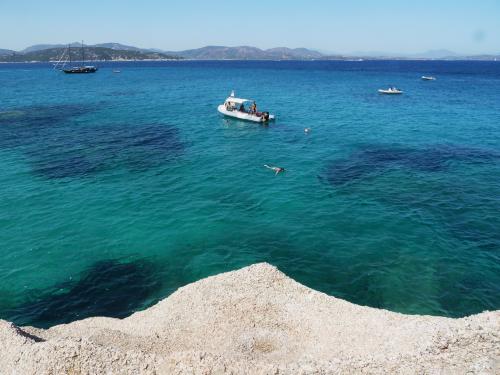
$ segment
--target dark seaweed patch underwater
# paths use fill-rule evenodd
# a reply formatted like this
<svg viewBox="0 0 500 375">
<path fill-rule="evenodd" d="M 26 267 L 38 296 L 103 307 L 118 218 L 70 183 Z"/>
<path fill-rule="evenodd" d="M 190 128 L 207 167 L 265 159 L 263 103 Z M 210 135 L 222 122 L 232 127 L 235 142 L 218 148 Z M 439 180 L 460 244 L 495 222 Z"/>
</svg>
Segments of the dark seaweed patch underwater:
<svg viewBox="0 0 500 375">
<path fill-rule="evenodd" d="M 94 111 L 78 105 L 59 105 L 51 107 L 31 107 L 0 113 L 0 148 L 19 148 L 27 157 L 35 174 L 51 179 L 86 177 L 102 171 L 121 167 L 133 171 L 143 171 L 171 161 L 183 153 L 184 147 L 177 128 L 164 123 L 134 124 L 113 123 L 109 124 L 98 124 L 88 121 L 84 125 L 77 122 L 78 117 Z"/>
<path fill-rule="evenodd" d="M 355 186 L 363 196 L 373 199 L 396 218 L 403 218 L 414 226 L 431 227 L 432 247 L 426 249 L 426 254 L 415 254 L 416 258 L 427 257 L 426 263 L 435 269 L 435 280 L 436 302 L 443 314 L 458 317 L 455 311 L 482 312 L 486 306 L 494 307 L 500 304 L 500 278 L 498 258 L 500 247 L 500 223 L 499 219 L 500 201 L 495 193 L 498 186 L 497 174 L 500 153 L 490 150 L 449 145 L 436 145 L 419 148 L 411 148 L 370 145 L 362 148 L 347 158 L 333 161 L 327 166 L 325 174 L 319 178 L 339 189 L 339 193 L 349 197 L 357 196 L 351 187 Z M 399 171 L 399 178 L 375 179 L 383 174 Z M 468 184 L 470 180 L 486 181 L 491 178 L 490 185 Z M 452 166 L 460 164 L 461 179 L 454 177 L 456 172 Z M 442 245 L 453 240 L 459 248 Z M 384 307 L 383 303 L 376 304 L 376 300 L 370 300 L 371 306 Z"/>
<path fill-rule="evenodd" d="M 410 171 L 427 172 L 438 172 L 446 170 L 452 162 L 469 163 L 490 163 L 500 160 L 500 153 L 492 151 L 451 145 L 435 145 L 419 148 L 378 145 L 370 145 L 362 148 L 358 151 L 351 154 L 348 158 L 333 161 L 327 166 L 324 176 L 319 176 L 335 186 L 341 186 L 346 184 L 353 183 L 382 174 L 392 169 L 405 169 Z"/>
<path fill-rule="evenodd" d="M 157 267 L 149 261 L 139 260 L 132 262 L 123 262 L 115 260 L 105 260 L 96 263 L 83 273 L 82 277 L 77 282 L 68 282 L 56 285 L 50 291 L 32 292 L 26 303 L 1 313 L 2 316 L 7 316 L 18 325 L 31 325 L 39 327 L 49 327 L 56 324 L 66 323 L 76 320 L 94 316 L 102 316 L 122 318 L 143 307 L 144 302 L 155 292 L 160 289 L 161 285 Z"/>
</svg>

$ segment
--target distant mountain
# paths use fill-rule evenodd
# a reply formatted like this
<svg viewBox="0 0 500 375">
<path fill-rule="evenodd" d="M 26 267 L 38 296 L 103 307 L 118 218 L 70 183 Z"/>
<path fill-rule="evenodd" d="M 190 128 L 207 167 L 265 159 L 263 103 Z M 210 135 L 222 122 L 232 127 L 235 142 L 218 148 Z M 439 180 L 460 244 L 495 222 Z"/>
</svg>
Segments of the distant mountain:
<svg viewBox="0 0 500 375">
<path fill-rule="evenodd" d="M 117 50 L 109 48 L 99 47 L 85 47 L 85 57 L 86 61 L 104 61 L 137 60 L 164 60 L 181 59 L 181 57 L 173 55 L 169 55 L 164 53 L 152 52 L 147 52 L 132 50 Z M 0 62 L 28 62 L 37 61 L 41 62 L 58 61 L 64 53 L 67 53 L 65 46 L 61 48 L 53 48 L 34 51 L 26 53 L 17 53 L 13 55 L 8 55 L 0 56 Z M 73 61 L 81 60 L 81 50 L 78 48 L 71 48 L 71 57 Z"/>
<path fill-rule="evenodd" d="M 97 47 L 108 48 L 113 50 L 128 51 L 138 51 L 147 53 L 154 52 L 161 53 L 165 53 L 165 51 L 158 49 L 153 48 L 149 49 L 132 46 L 114 42 L 110 42 L 106 43 L 102 43 L 91 45 L 84 44 L 85 47 Z M 28 47 L 18 53 L 26 53 L 46 50 L 56 48 L 62 48 L 67 47 L 67 44 L 39 44 Z M 72 42 L 70 47 L 81 47 L 81 42 Z"/>
<path fill-rule="evenodd" d="M 311 50 L 304 48 L 298 48 L 292 49 L 284 47 L 274 48 L 265 50 L 265 53 L 271 55 L 275 56 L 281 59 L 315 59 L 320 58 L 324 56 L 323 54 L 317 51 Z"/>
<path fill-rule="evenodd" d="M 490 61 L 500 61 L 500 52 L 499 54 L 495 54 L 491 55 L 487 54 L 479 55 L 466 56 L 461 59 L 467 60 L 471 60 Z"/>
<path fill-rule="evenodd" d="M 28 47 L 23 50 L 19 51 L 19 53 L 23 53 L 25 54 L 27 53 L 40 51 L 50 49 L 58 48 L 62 48 L 67 46 L 67 44 L 36 44 L 38 45 L 33 45 Z M 70 46 L 81 46 L 81 44 L 76 42 L 74 42 L 70 44 L 72 45 Z"/>
<path fill-rule="evenodd" d="M 231 59 L 239 59 L 243 60 L 251 58 L 262 58 L 262 51 L 257 48 L 244 46 L 240 47 L 209 46 L 200 48 L 187 50 L 176 52 L 179 56 L 190 59 L 208 60 Z M 170 51 L 167 53 L 175 53 Z"/>
<path fill-rule="evenodd" d="M 103 43 L 92 45 L 83 44 L 86 46 L 100 47 L 107 48 L 115 50 L 140 51 L 151 51 L 149 50 L 127 45 L 111 42 L 109 43 Z M 21 51 L 18 52 L 22 53 L 26 53 L 40 51 L 50 49 L 67 47 L 68 44 L 39 44 L 28 47 Z M 81 42 L 72 42 L 70 47 L 81 47 Z M 158 50 L 157 52 L 162 52 Z"/>
<path fill-rule="evenodd" d="M 323 56 L 321 53 L 303 48 L 289 49 L 291 48 L 281 47 L 264 50 L 255 47 L 247 46 L 228 47 L 226 46 L 207 46 L 201 48 L 168 53 L 174 53 L 185 58 L 201 60 L 223 60 L 227 59 L 234 60 L 302 60 L 319 58 Z"/>
<path fill-rule="evenodd" d="M 439 59 L 460 56 L 454 52 L 448 50 L 442 49 L 432 50 L 418 53 L 396 53 L 392 52 L 372 51 L 356 51 L 348 54 L 354 56 L 360 56 L 374 58 L 392 58 L 417 59 Z"/>
<path fill-rule="evenodd" d="M 146 51 L 146 49 L 144 49 L 132 46 L 124 45 L 123 44 L 110 42 L 111 43 L 102 43 L 93 45 L 93 47 L 100 47 L 107 48 L 115 50 L 132 51 Z M 162 51 L 158 51 L 156 52 L 160 52 Z"/>
<path fill-rule="evenodd" d="M 197 60 L 349 60 L 372 59 L 425 59 L 456 60 L 460 59 L 473 60 L 499 60 L 500 54 L 463 55 L 444 49 L 429 50 L 425 52 L 409 54 L 405 53 L 392 53 L 377 51 L 359 51 L 348 54 L 336 54 L 323 51 L 312 50 L 305 48 L 295 48 L 279 47 L 268 49 L 261 49 L 250 46 L 238 46 L 234 47 L 220 46 L 208 46 L 200 48 L 180 51 L 168 51 L 152 48 L 146 49 L 114 42 L 86 45 L 86 50 L 93 52 L 98 60 L 118 60 L 122 59 L 131 60 L 181 58 Z M 4 49 L 0 49 L 0 61 L 7 61 L 12 54 L 10 61 L 47 61 L 54 58 L 53 54 L 55 50 L 63 50 L 68 45 L 64 44 L 36 44 L 18 52 Z M 71 47 L 80 47 L 82 43 L 72 42 Z"/>
<path fill-rule="evenodd" d="M 370 59 L 441 59 L 445 60 L 468 59 L 478 59 L 494 60 L 495 55 L 486 55 L 470 56 L 460 55 L 452 51 L 441 49 L 411 54 L 379 52 L 375 51 L 365 52 L 360 51 L 349 54 L 328 54 L 317 51 L 304 48 L 300 48 L 292 49 L 284 47 L 280 47 L 263 50 L 255 47 L 247 46 L 230 47 L 224 46 L 207 46 L 202 48 L 173 52 L 168 52 L 168 54 L 175 54 L 183 57 L 187 59 L 204 60 L 222 60 L 226 59 L 239 60 L 347 60 Z"/>
<path fill-rule="evenodd" d="M 4 56 L 11 55 L 15 53 L 15 51 L 6 49 L 0 49 L 0 56 Z"/>
<path fill-rule="evenodd" d="M 114 42 L 102 43 L 92 45 L 84 45 L 87 47 L 99 47 L 123 51 L 138 51 L 148 53 L 154 52 L 159 53 L 164 53 L 170 55 L 180 56 L 190 59 L 219 60 L 218 59 L 264 60 L 273 59 L 286 60 L 299 59 L 313 59 L 320 58 L 325 55 L 320 52 L 303 48 L 297 48 L 293 49 L 284 47 L 280 47 L 263 50 L 255 47 L 247 46 L 230 47 L 222 46 L 208 46 L 200 48 L 181 51 L 166 51 L 154 48 L 146 49 Z M 66 44 L 38 44 L 26 48 L 18 53 L 24 54 L 57 48 L 63 48 L 67 46 Z M 72 42 L 71 47 L 80 47 L 82 43 Z"/>
<path fill-rule="evenodd" d="M 438 59 L 454 57 L 458 57 L 459 55 L 455 52 L 444 49 L 440 49 L 436 50 L 431 50 L 421 53 L 413 54 L 407 56 L 411 57 L 422 58 L 434 59 Z"/>
</svg>

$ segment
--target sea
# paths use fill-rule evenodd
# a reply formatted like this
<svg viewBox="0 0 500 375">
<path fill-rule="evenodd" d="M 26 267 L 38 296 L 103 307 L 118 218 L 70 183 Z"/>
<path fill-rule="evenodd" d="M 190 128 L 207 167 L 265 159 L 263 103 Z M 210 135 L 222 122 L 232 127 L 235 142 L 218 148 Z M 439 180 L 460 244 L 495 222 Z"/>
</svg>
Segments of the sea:
<svg viewBox="0 0 500 375">
<path fill-rule="evenodd" d="M 354 303 L 403 313 L 458 317 L 500 308 L 500 61 L 167 61 L 99 63 L 96 74 L 66 75 L 46 63 L 0 64 L 0 318 L 24 325 L 47 327 L 92 316 L 124 317 L 153 305 L 189 282 L 266 261 L 305 286 Z M 276 115 L 276 121 L 263 125 L 222 117 L 216 110 L 233 89 L 238 97 L 254 99 L 258 108 Z M 404 91 L 403 95 L 381 95 L 376 90 L 394 85 Z M 277 175 L 263 165 L 284 167 L 286 171 Z M 422 81 L 421 75 L 435 75 L 436 81 Z"/>
</svg>

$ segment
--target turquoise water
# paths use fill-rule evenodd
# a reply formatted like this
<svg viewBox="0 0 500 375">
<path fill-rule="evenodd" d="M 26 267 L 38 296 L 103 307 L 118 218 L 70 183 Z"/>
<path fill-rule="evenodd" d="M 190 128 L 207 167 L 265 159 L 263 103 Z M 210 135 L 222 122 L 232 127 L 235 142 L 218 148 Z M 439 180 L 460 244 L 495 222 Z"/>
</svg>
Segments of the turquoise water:
<svg viewBox="0 0 500 375">
<path fill-rule="evenodd" d="M 490 62 L 176 62 L 103 65 L 97 74 L 78 76 L 60 74 L 44 64 L 0 64 L 0 318 L 43 327 L 92 315 L 124 316 L 150 305 L 179 287 L 200 278 L 266 260 L 307 286 L 358 303 L 406 313 L 460 316 L 500 307 L 500 63 Z M 264 126 L 221 118 L 215 109 L 234 88 L 239 96 L 256 98 L 258 106 L 277 114 L 277 122 Z M 406 92 L 401 96 L 381 96 L 376 90 L 394 84 Z M 276 176 L 262 164 L 285 166 L 286 172 Z M 420 81 L 421 74 L 437 75 L 437 82 Z"/>
</svg>

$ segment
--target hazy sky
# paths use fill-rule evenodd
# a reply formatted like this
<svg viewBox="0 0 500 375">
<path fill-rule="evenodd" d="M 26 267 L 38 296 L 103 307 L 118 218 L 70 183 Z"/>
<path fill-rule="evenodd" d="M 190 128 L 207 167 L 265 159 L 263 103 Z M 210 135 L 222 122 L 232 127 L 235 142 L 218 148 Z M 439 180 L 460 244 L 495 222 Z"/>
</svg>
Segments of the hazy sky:
<svg viewBox="0 0 500 375">
<path fill-rule="evenodd" d="M 333 52 L 375 51 L 409 53 L 437 49 L 447 49 L 461 53 L 500 53 L 500 0 L 398 0 L 288 0 L 218 1 L 204 0 L 70 0 L 0 0 L 0 48 L 21 49 L 33 44 L 48 43 L 65 43 L 84 39 L 85 43 L 116 42 L 144 47 L 178 50 L 211 45 L 249 45 L 265 48 L 280 46 L 304 47 Z"/>
</svg>

